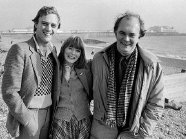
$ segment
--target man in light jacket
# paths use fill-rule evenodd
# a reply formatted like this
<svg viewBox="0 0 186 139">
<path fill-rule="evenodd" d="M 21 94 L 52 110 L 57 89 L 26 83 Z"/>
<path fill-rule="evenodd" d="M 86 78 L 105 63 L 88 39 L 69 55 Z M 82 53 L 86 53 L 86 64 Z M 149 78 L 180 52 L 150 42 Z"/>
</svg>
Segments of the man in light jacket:
<svg viewBox="0 0 186 139">
<path fill-rule="evenodd" d="M 57 58 L 57 54 L 56 49 L 53 45 L 51 41 L 53 36 L 56 32 L 60 25 L 60 17 L 56 9 L 53 7 L 43 6 L 38 12 L 36 16 L 32 21 L 34 22 L 34 33 L 32 37 L 27 41 L 18 43 L 13 45 L 10 49 L 7 55 L 5 62 L 4 69 L 4 73 L 2 81 L 2 94 L 3 98 L 9 109 L 6 126 L 8 131 L 11 135 L 17 139 L 45 139 L 48 137 L 48 133 L 50 122 L 50 117 L 53 110 L 52 108 L 52 104 L 54 105 L 56 101 L 56 97 L 59 90 L 58 84 L 59 63 Z"/>
<path fill-rule="evenodd" d="M 131 12 L 126 12 L 117 19 L 115 23 L 114 30 L 115 36 L 117 41 L 101 51 L 94 55 L 92 64 L 93 80 L 93 93 L 94 105 L 93 120 L 90 139 L 117 139 L 150 138 L 155 127 L 162 114 L 164 106 L 164 98 L 163 96 L 164 92 L 163 75 L 160 63 L 157 57 L 150 52 L 139 46 L 139 41 L 145 34 L 144 22 L 139 15 Z"/>
</svg>

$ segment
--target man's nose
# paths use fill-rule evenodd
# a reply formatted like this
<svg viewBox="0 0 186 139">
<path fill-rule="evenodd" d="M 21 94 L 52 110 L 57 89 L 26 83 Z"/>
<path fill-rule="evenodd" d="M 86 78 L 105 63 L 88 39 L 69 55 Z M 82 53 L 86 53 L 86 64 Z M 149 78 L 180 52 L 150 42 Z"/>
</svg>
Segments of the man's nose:
<svg viewBox="0 0 186 139">
<path fill-rule="evenodd" d="M 50 31 L 52 27 L 50 26 L 52 25 L 48 25 L 47 24 L 46 29 Z"/>
<path fill-rule="evenodd" d="M 130 39 L 128 35 L 126 35 L 123 37 L 125 41 L 129 41 Z"/>
</svg>

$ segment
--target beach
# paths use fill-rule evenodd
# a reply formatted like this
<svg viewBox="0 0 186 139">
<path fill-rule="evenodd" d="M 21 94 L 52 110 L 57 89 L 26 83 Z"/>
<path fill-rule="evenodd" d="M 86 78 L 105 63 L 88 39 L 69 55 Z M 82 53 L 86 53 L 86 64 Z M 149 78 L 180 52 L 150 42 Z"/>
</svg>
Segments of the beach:
<svg viewBox="0 0 186 139">
<path fill-rule="evenodd" d="M 182 101 L 184 102 L 181 102 L 182 106 L 182 110 L 176 111 L 172 109 L 165 109 L 165 110 L 157 125 L 153 134 L 153 139 L 173 139 L 177 138 L 178 139 L 182 139 L 186 138 L 186 101 Z M 174 75 L 183 75 L 186 68 L 186 60 L 185 60 L 181 58 L 177 58 L 177 56 L 173 57 L 168 57 L 165 55 L 159 55 L 157 54 L 162 53 L 161 49 L 159 52 L 155 51 L 161 63 L 163 70 L 164 75 L 167 77 Z M 3 65 L 8 51 L 12 44 L 17 42 L 24 41 L 22 40 L 30 37 L 30 35 L 29 35 L 25 37 L 21 38 L 21 34 L 20 36 L 14 36 L 5 38 L 1 40 L 0 45 L 0 71 L 3 71 Z M 3 101 L 1 95 L 0 96 L 0 139 L 12 139 L 6 130 L 5 125 L 6 118 L 8 111 L 6 104 Z M 90 40 L 85 39 L 86 45 L 86 57 L 90 60 L 93 56 L 91 53 L 93 49 L 95 53 L 99 51 L 109 44 L 108 42 L 102 42 L 94 44 L 94 39 Z M 56 43 L 58 54 L 60 49 L 61 43 L 64 39 L 62 40 L 56 39 L 57 43 Z M 1 81 L 2 77 L 0 77 L 0 87 L 1 85 Z M 178 80 L 180 79 L 175 79 Z"/>
<path fill-rule="evenodd" d="M 164 74 L 166 75 L 181 73 L 181 71 L 186 69 L 186 60 L 174 58 L 158 56 L 159 60 L 160 59 Z M 11 44 L 7 44 L 0 42 L 0 62 L 2 66 L 4 63 L 5 58 L 10 46 L 11 46 Z M 92 53 L 91 55 L 92 50 L 96 49 L 98 50 L 93 53 L 95 53 L 103 48 L 98 47 L 100 48 L 94 48 L 94 46 L 90 45 L 92 46 L 88 46 L 85 50 L 86 50 L 86 55 L 87 59 L 92 59 L 93 57 Z M 61 48 L 57 48 L 59 54 L 60 49 Z M 4 46 L 7 45 L 6 47 Z"/>
</svg>

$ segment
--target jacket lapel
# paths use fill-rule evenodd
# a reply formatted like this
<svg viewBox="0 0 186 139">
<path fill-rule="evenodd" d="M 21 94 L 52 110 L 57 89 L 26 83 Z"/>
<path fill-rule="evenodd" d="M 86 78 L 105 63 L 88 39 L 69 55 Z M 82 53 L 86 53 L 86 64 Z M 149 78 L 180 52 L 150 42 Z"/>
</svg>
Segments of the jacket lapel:
<svg viewBox="0 0 186 139">
<path fill-rule="evenodd" d="M 85 69 L 75 69 L 78 77 L 79 78 L 87 93 L 89 94 L 89 90 L 87 78 L 85 74 Z"/>
<path fill-rule="evenodd" d="M 59 68 L 59 60 L 58 60 L 56 47 L 54 47 L 53 51 L 52 49 L 52 54 L 54 58 L 56 63 L 57 63 L 57 67 Z"/>
<path fill-rule="evenodd" d="M 35 48 L 35 44 L 33 39 L 32 37 L 28 43 L 30 47 L 29 50 L 30 48 L 31 53 L 30 57 L 32 65 L 33 65 L 33 67 L 37 80 L 38 86 L 41 81 L 42 71 L 42 69 L 41 62 L 39 54 L 36 52 Z"/>
</svg>

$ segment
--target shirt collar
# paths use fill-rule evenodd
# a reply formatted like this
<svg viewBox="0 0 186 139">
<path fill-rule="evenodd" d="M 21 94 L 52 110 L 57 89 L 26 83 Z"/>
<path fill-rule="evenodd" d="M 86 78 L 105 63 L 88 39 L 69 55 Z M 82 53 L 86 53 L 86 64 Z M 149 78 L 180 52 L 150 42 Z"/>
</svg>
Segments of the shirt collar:
<svg viewBox="0 0 186 139">
<path fill-rule="evenodd" d="M 40 50 L 39 46 L 34 35 L 33 34 L 33 39 L 36 47 L 36 51 L 42 54 Z M 49 53 L 51 53 L 54 47 L 52 43 L 50 41 L 50 46 L 49 44 L 47 48 L 49 51 Z"/>
</svg>

